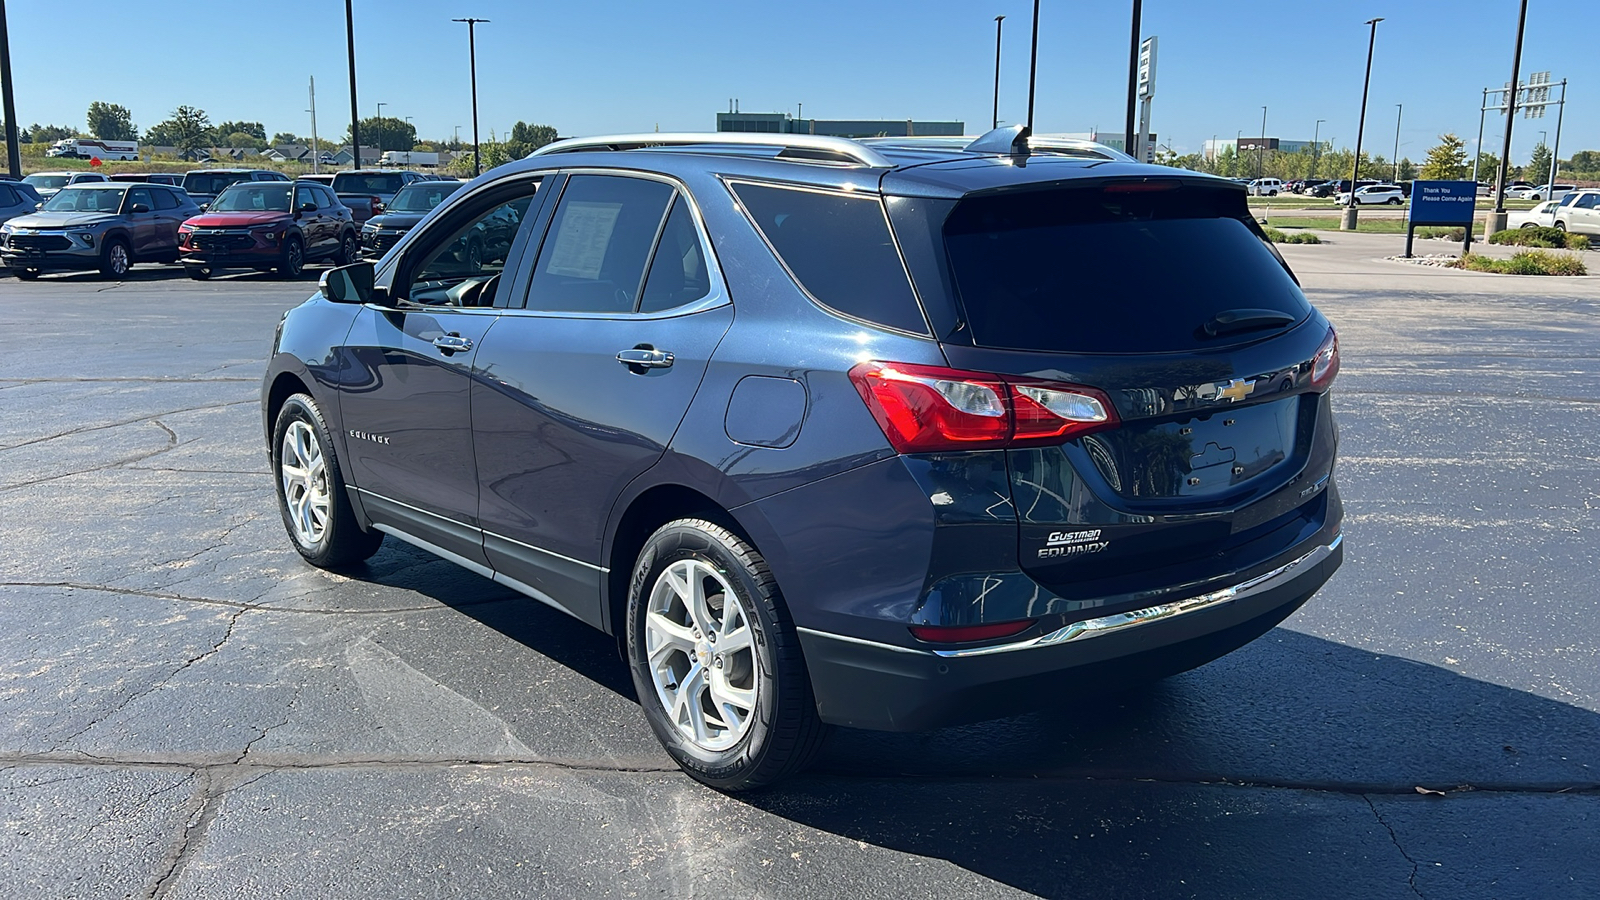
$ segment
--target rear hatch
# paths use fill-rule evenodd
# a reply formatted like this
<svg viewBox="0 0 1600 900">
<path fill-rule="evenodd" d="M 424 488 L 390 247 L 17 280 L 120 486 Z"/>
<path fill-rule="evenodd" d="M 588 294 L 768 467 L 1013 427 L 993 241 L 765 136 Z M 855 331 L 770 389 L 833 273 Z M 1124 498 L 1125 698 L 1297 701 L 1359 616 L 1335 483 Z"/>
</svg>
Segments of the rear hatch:
<svg viewBox="0 0 1600 900">
<path fill-rule="evenodd" d="M 1241 571 L 1291 549 L 1321 529 L 1335 438 L 1326 392 L 1337 369 L 1335 338 L 1248 214 L 1244 189 L 1213 178 L 1119 174 L 990 188 L 947 199 L 890 199 L 889 206 L 920 293 L 940 328 L 945 357 L 955 370 L 999 374 L 1005 381 L 1100 398 L 1111 406 L 1106 420 L 1059 440 L 1016 441 L 1007 455 L 1023 570 L 1063 598 L 1089 600 L 1163 588 Z M 1121 167 L 1122 172 L 1150 173 L 1154 167 Z"/>
</svg>

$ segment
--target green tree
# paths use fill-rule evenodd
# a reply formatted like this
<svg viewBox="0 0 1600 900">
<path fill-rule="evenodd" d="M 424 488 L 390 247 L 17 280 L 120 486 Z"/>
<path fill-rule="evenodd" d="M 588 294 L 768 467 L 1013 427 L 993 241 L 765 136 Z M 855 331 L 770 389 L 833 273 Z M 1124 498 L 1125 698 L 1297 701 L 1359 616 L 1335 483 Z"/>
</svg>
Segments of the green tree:
<svg viewBox="0 0 1600 900">
<path fill-rule="evenodd" d="M 237 133 L 249 135 L 263 142 L 266 142 L 267 134 L 262 123 L 245 121 L 225 121 L 215 126 L 214 131 L 218 136 L 223 137 Z"/>
<path fill-rule="evenodd" d="M 64 139 L 78 137 L 79 133 L 76 129 L 65 126 L 41 125 L 35 123 L 26 132 L 27 138 L 25 142 L 38 143 L 51 143 Z M 19 134 L 19 143 L 24 142 Z"/>
<path fill-rule="evenodd" d="M 1408 181 L 1415 180 L 1418 176 L 1418 167 L 1407 157 L 1400 161 L 1398 170 L 1399 174 L 1399 180 L 1404 181 Z"/>
<path fill-rule="evenodd" d="M 1497 178 L 1500 161 L 1498 155 L 1485 151 L 1479 153 L 1477 159 L 1477 180 L 1481 183 L 1491 183 Z M 1472 176 L 1470 170 L 1466 177 Z"/>
<path fill-rule="evenodd" d="M 514 126 L 505 143 L 505 151 L 510 159 L 520 159 L 557 139 L 557 133 L 555 127 L 539 124 L 530 124 L 519 120 Z"/>
<path fill-rule="evenodd" d="M 292 133 L 284 132 L 280 132 L 273 135 L 270 141 L 273 146 L 304 144 L 309 145 L 309 141 L 304 141 L 298 136 Z"/>
<path fill-rule="evenodd" d="M 1525 170 L 1527 174 L 1527 180 L 1536 184 L 1545 184 L 1550 178 L 1553 157 L 1549 148 L 1541 141 L 1534 147 L 1530 161 Z"/>
<path fill-rule="evenodd" d="M 127 108 L 120 105 L 94 101 L 89 106 L 87 112 L 87 124 L 89 132 L 95 137 L 104 140 L 117 140 L 121 141 L 138 140 L 138 130 L 131 120 L 131 113 Z"/>
<path fill-rule="evenodd" d="M 1563 164 L 1566 169 L 1573 171 L 1589 173 L 1600 173 L 1600 151 L 1589 150 L 1575 152 L 1570 159 Z"/>
<path fill-rule="evenodd" d="M 259 151 L 266 149 L 267 143 L 264 139 L 252 134 L 244 132 L 232 132 L 221 137 L 219 143 L 225 146 L 233 148 L 245 148 Z"/>
<path fill-rule="evenodd" d="M 360 120 L 359 124 L 361 141 L 364 147 L 375 147 L 382 151 L 401 151 L 410 150 L 417 143 L 415 127 L 403 119 L 392 117 L 373 117 Z M 351 143 L 349 130 L 347 126 L 345 144 Z"/>
<path fill-rule="evenodd" d="M 1468 177 L 1470 173 L 1464 141 L 1452 133 L 1447 133 L 1440 136 L 1440 143 L 1429 150 L 1421 171 L 1421 177 L 1425 180 L 1462 180 Z"/>
<path fill-rule="evenodd" d="M 148 144 L 176 147 L 181 151 L 190 151 L 210 146 L 217 137 L 204 110 L 180 104 L 172 113 L 170 118 L 147 130 L 145 137 Z"/>
</svg>

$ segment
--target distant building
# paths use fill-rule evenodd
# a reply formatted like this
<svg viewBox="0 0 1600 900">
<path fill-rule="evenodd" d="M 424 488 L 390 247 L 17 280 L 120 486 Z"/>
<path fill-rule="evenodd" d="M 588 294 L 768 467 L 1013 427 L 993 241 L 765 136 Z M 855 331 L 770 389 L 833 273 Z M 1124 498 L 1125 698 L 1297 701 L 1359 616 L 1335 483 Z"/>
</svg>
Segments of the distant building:
<svg viewBox="0 0 1600 900">
<path fill-rule="evenodd" d="M 1239 135 L 1235 140 L 1208 140 L 1204 142 L 1203 156 L 1208 159 L 1212 159 L 1231 148 L 1240 153 L 1253 152 L 1260 150 L 1277 151 L 1287 153 L 1297 153 L 1310 151 L 1315 146 L 1320 146 L 1320 153 L 1331 152 L 1331 142 L 1325 141 L 1287 140 L 1274 137 L 1258 137 L 1248 138 Z"/>
<path fill-rule="evenodd" d="M 960 136 L 965 134 L 965 123 L 960 121 L 870 120 L 826 120 L 797 118 L 786 113 L 757 113 L 723 112 L 717 114 L 717 132 L 741 133 L 802 134 L 853 138 L 876 137 L 941 136 Z"/>
</svg>

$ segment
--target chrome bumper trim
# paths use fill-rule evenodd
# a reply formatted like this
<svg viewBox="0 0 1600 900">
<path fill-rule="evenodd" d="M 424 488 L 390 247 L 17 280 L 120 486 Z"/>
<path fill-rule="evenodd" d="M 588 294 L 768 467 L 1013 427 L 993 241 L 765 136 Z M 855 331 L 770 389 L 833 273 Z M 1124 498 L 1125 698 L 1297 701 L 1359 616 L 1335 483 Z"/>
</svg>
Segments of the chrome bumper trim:
<svg viewBox="0 0 1600 900">
<path fill-rule="evenodd" d="M 1012 643 L 965 649 L 933 650 L 934 655 L 945 658 L 959 658 L 995 654 L 1050 646 L 1097 637 L 1188 614 L 1225 605 L 1240 599 L 1275 588 L 1298 574 L 1297 570 L 1320 563 L 1333 553 L 1342 543 L 1342 534 L 1337 536 L 1327 545 L 1318 547 L 1291 562 L 1242 583 L 1183 600 L 1072 623 L 1048 634 Z"/>
</svg>

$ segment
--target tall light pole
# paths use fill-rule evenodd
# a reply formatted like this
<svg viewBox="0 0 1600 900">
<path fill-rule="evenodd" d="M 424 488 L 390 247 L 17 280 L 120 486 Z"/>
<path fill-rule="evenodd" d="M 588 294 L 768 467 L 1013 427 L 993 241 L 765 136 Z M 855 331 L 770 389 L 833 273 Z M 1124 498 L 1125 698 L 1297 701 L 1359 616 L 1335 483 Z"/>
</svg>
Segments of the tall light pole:
<svg viewBox="0 0 1600 900">
<path fill-rule="evenodd" d="M 314 76 L 311 76 L 309 86 L 310 108 L 309 107 L 312 137 L 312 156 L 313 174 L 320 172 L 319 163 L 320 151 L 318 144 L 316 117 Z"/>
<path fill-rule="evenodd" d="M 471 76 L 472 112 L 474 145 L 474 176 L 481 174 L 481 160 L 479 148 L 478 111 L 476 84 L 475 55 L 475 25 L 479 23 L 486 23 L 491 20 L 470 17 L 453 19 L 454 22 L 469 24 L 469 65 Z"/>
<path fill-rule="evenodd" d="M 1484 88 L 1480 105 L 1480 124 L 1477 141 L 1474 148 L 1473 180 L 1476 184 L 1479 180 L 1479 168 L 1482 158 L 1482 145 L 1484 126 L 1484 120 L 1487 108 L 1487 96 L 1490 89 Z"/>
<path fill-rule="evenodd" d="M 356 72 L 353 32 L 353 17 L 352 0 L 346 0 L 347 40 L 347 48 L 351 113 L 351 122 L 350 126 L 353 160 L 353 168 L 357 170 L 361 168 Z"/>
<path fill-rule="evenodd" d="M 1001 57 L 1001 44 L 1002 24 L 1006 15 L 995 16 L 996 30 L 995 63 L 993 113 L 992 129 L 998 127 L 998 102 L 1000 87 Z"/>
<path fill-rule="evenodd" d="M 1521 0 L 1512 70 L 1508 93 L 1506 122 L 1494 206 L 1486 218 L 1485 237 L 1505 229 L 1508 216 L 1504 206 L 1514 119 L 1516 110 L 1520 73 L 1520 61 L 1523 44 L 1528 1 Z"/>
<path fill-rule="evenodd" d="M 1393 164 L 1394 176 L 1391 183 L 1399 184 L 1399 154 L 1401 123 L 1401 118 L 1403 114 L 1403 105 L 1397 103 L 1397 120 L 1393 160 Z"/>
<path fill-rule="evenodd" d="M 1384 20 L 1381 16 L 1366 22 L 1371 30 L 1361 109 L 1350 184 L 1350 200 L 1342 214 L 1340 229 L 1354 231 L 1357 226 L 1358 215 L 1355 197 L 1358 182 L 1361 147 L 1364 134 L 1364 122 L 1370 87 L 1371 69 L 1375 44 L 1376 24 Z"/>
<path fill-rule="evenodd" d="M 1039 17 L 1040 0 L 1034 0 L 1033 11 L 1032 34 L 1029 81 L 1029 95 L 1027 112 L 1026 127 L 1029 134 L 1033 133 L 1034 119 L 1034 104 L 1035 96 Z"/>
<path fill-rule="evenodd" d="M 1311 168 L 1310 174 L 1307 176 L 1308 180 L 1315 178 L 1317 164 L 1319 159 L 1320 151 L 1320 125 L 1327 120 L 1319 119 L 1315 121 L 1314 132 L 1313 149 Z"/>
<path fill-rule="evenodd" d="M 1126 104 L 1125 143 L 1124 152 L 1134 155 L 1136 146 L 1136 100 L 1142 12 L 1142 0 L 1133 0 L 1131 14 L 1130 55 Z M 1140 162 L 1145 161 L 1141 155 Z"/>
<path fill-rule="evenodd" d="M 7 20 L 4 0 L 0 0 L 0 94 L 3 94 L 3 111 L 5 122 L 4 137 L 7 147 L 7 159 L 9 171 L 13 178 L 21 179 L 20 151 L 12 85 L 13 81 L 10 57 Z"/>
<path fill-rule="evenodd" d="M 1258 152 L 1257 178 L 1264 177 L 1264 151 L 1266 144 L 1266 127 L 1268 106 L 1262 106 L 1263 116 L 1260 142 L 1257 148 Z"/>
</svg>

